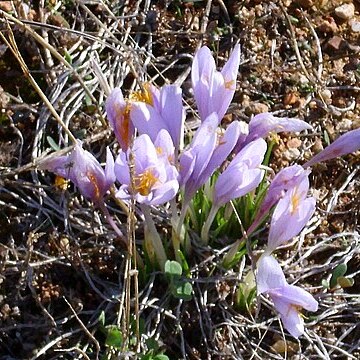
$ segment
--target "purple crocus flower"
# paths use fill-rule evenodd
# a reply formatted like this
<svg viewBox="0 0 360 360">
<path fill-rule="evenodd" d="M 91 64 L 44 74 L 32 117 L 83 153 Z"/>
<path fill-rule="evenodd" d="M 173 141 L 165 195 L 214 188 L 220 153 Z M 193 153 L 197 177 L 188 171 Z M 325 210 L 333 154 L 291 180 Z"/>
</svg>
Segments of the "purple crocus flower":
<svg viewBox="0 0 360 360">
<path fill-rule="evenodd" d="M 248 134 L 245 139 L 244 137 L 239 138 L 238 142 L 235 148 L 236 153 L 242 148 L 249 143 L 259 138 L 263 138 L 267 137 L 270 133 L 289 132 L 298 132 L 307 129 L 312 129 L 311 125 L 308 124 L 304 121 L 294 118 L 282 118 L 276 117 L 272 114 L 267 112 L 256 115 L 251 119 L 249 123 Z"/>
<path fill-rule="evenodd" d="M 153 142 L 161 129 L 166 129 L 171 136 L 174 145 L 177 150 L 181 149 L 182 145 L 184 128 L 185 112 L 182 102 L 182 91 L 180 87 L 176 85 L 164 85 L 159 91 L 155 86 L 148 84 L 144 84 L 144 90 L 134 94 L 130 97 L 133 102 L 131 108 L 130 115 L 132 122 L 141 134 L 147 134 Z"/>
<path fill-rule="evenodd" d="M 257 283 L 257 290 L 258 294 L 268 294 L 272 300 L 276 309 L 279 313 L 284 326 L 293 337 L 297 338 L 304 333 L 304 325 L 303 318 L 300 312 L 302 308 L 314 312 L 318 310 L 318 304 L 311 294 L 297 286 L 289 285 L 286 281 L 283 271 L 277 261 L 272 256 L 264 255 L 259 260 L 257 264 L 257 275 L 256 279 Z"/>
<path fill-rule="evenodd" d="M 101 166 L 94 156 L 90 153 L 82 148 L 82 142 L 78 140 L 73 150 L 69 155 L 51 158 L 50 158 L 41 164 L 41 168 L 51 171 L 60 176 L 70 180 L 78 187 L 83 196 L 91 200 L 96 204 L 99 205 L 103 202 L 103 197 L 115 181 L 114 166 L 114 160 L 108 147 L 107 152 L 105 171 Z"/>
<path fill-rule="evenodd" d="M 315 211 L 316 201 L 314 197 L 307 197 L 309 186 L 309 181 L 308 176 L 303 176 L 294 186 L 288 189 L 283 197 L 279 201 L 275 209 L 271 220 L 267 251 L 271 252 L 281 245 L 284 244 L 299 233 L 309 220 Z"/>
<path fill-rule="evenodd" d="M 197 131 L 192 141 L 188 150 L 184 151 L 180 158 L 180 172 L 181 184 L 184 189 L 184 203 L 187 204 L 196 192 L 210 177 L 213 173 L 225 160 L 232 150 L 240 133 L 240 123 L 236 121 L 231 124 L 222 135 L 219 135 L 218 120 L 216 113 L 212 113 L 201 125 Z"/>
<path fill-rule="evenodd" d="M 306 168 L 320 162 L 324 161 L 341 156 L 354 152 L 360 148 L 360 128 L 353 130 L 341 136 L 319 153 L 303 165 L 304 168 Z"/>
<path fill-rule="evenodd" d="M 225 204 L 231 200 L 245 195 L 257 187 L 263 178 L 264 171 L 259 168 L 264 158 L 267 148 L 265 140 L 261 139 L 257 139 L 241 150 L 230 163 L 226 169 L 218 178 L 214 187 L 213 200 L 214 204 L 219 207 Z"/>
<path fill-rule="evenodd" d="M 116 196 L 125 200 L 130 199 L 132 194 L 138 202 L 142 204 L 153 205 L 160 205 L 172 199 L 176 194 L 179 188 L 178 179 L 178 172 L 174 166 L 170 164 L 169 159 L 161 154 L 168 152 L 168 149 L 164 149 L 156 148 L 148 135 L 144 134 L 134 140 L 133 146 L 131 150 L 134 157 L 134 189 L 132 188 L 131 183 L 129 164 L 129 153 L 121 152 L 117 158 L 115 164 L 115 172 L 117 180 L 122 184 Z M 159 144 L 163 143 L 168 144 L 168 140 L 161 141 L 159 138 L 155 140 Z M 159 137 L 170 136 L 169 134 L 164 135 L 165 129 L 159 133 Z"/>
<path fill-rule="evenodd" d="M 266 153 L 267 145 L 264 139 L 259 139 L 249 144 L 240 152 L 236 156 L 230 163 L 224 172 L 218 177 L 213 190 L 213 200 L 211 209 L 201 231 L 201 239 L 205 244 L 208 242 L 209 230 L 219 208 L 231 200 L 245 195 L 257 187 L 263 178 L 264 171 L 259 168 Z"/>
<path fill-rule="evenodd" d="M 221 72 L 217 71 L 215 62 L 209 49 L 205 46 L 199 49 L 196 53 L 193 61 L 191 74 L 195 100 L 199 111 L 200 118 L 203 122 L 212 112 L 216 112 L 220 123 L 229 106 L 236 90 L 236 82 L 240 59 L 240 45 L 236 45 L 227 62 L 224 66 Z"/>
<path fill-rule="evenodd" d="M 130 112 L 131 104 L 125 101 L 122 92 L 120 88 L 114 88 L 107 99 L 105 106 L 110 125 L 113 130 L 116 137 L 120 145 L 122 150 L 126 151 L 129 146 L 135 130 L 133 125 L 130 119 Z"/>
</svg>

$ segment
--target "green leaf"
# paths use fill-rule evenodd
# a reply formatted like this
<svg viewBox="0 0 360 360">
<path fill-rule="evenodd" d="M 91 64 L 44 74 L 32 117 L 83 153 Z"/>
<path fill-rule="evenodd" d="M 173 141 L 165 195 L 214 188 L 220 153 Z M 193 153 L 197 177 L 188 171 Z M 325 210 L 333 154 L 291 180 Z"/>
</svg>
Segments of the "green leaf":
<svg viewBox="0 0 360 360">
<path fill-rule="evenodd" d="M 169 360 L 168 356 L 167 356 L 163 354 L 158 354 L 160 355 L 155 355 L 157 356 L 153 357 L 153 360 Z"/>
<path fill-rule="evenodd" d="M 65 52 L 64 57 L 67 62 L 71 65 L 72 65 L 72 58 L 70 54 L 65 50 Z"/>
<path fill-rule="evenodd" d="M 325 289 L 329 289 L 330 287 L 330 285 L 328 281 L 324 279 L 323 279 L 321 283 L 322 285 Z"/>
<path fill-rule="evenodd" d="M 186 301 L 191 300 L 192 296 L 193 289 L 191 283 L 187 282 L 180 282 L 180 281 L 173 285 L 173 294 L 175 297 Z"/>
<path fill-rule="evenodd" d="M 344 262 L 343 264 L 339 264 L 333 271 L 330 281 L 330 288 L 332 288 L 336 287 L 338 283 L 337 280 L 340 277 L 344 276 L 347 270 L 347 266 Z"/>
<path fill-rule="evenodd" d="M 51 136 L 47 136 L 46 139 L 51 148 L 56 151 L 60 150 L 60 147 L 59 147 Z"/>
<path fill-rule="evenodd" d="M 180 264 L 176 261 L 173 261 L 167 260 L 165 264 L 165 274 L 171 278 L 177 278 L 181 276 L 182 274 L 182 268 Z"/>
<path fill-rule="evenodd" d="M 112 347 L 116 349 L 121 349 L 123 342 L 122 334 L 121 333 L 119 329 L 114 325 L 111 325 L 107 327 L 107 336 L 105 342 L 106 346 L 108 346 Z"/>
<path fill-rule="evenodd" d="M 105 325 L 105 313 L 106 312 L 102 311 L 101 312 L 98 319 L 99 323 L 103 326 Z"/>
</svg>

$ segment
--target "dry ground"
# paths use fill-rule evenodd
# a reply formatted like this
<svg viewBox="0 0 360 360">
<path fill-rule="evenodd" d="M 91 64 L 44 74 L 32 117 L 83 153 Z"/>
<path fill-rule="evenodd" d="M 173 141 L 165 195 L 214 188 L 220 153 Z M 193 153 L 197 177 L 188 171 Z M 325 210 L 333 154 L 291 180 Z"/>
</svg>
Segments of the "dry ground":
<svg viewBox="0 0 360 360">
<path fill-rule="evenodd" d="M 116 152 L 116 144 L 104 118 L 106 91 L 100 73 L 112 86 L 121 86 L 126 94 L 140 81 L 151 81 L 158 85 L 175 81 L 182 86 L 188 109 L 188 128 L 195 126 L 189 76 L 193 53 L 202 44 L 209 45 L 221 67 L 235 43 L 241 42 L 242 58 L 238 79 L 238 90 L 225 122 L 237 119 L 248 121 L 252 114 L 273 110 L 277 115 L 299 117 L 313 125 L 314 132 L 305 137 L 283 136 L 274 152 L 272 162 L 275 169 L 307 159 L 340 134 L 360 126 L 360 3 L 356 1 L 314 0 L 282 1 L 169 1 L 71 1 L 35 1 L 0 1 L 0 29 L 6 40 L 12 39 L 31 74 L 68 128 L 100 159 L 104 159 L 104 149 L 109 143 Z M 65 148 L 68 139 L 29 80 L 4 39 L 0 43 L 0 298 L 0 359 L 95 359 L 98 350 L 105 359 L 126 357 L 106 349 L 98 320 L 101 312 L 105 313 L 106 324 L 115 324 L 124 299 L 123 277 L 125 253 L 100 213 L 71 187 L 65 190 L 51 174 L 35 170 L 36 160 L 58 147 Z M 154 273 L 140 280 L 140 310 L 143 332 L 142 349 L 146 349 L 145 338 L 155 338 L 170 359 L 360 359 L 360 257 L 359 252 L 360 162 L 358 153 L 314 167 L 312 178 L 313 192 L 319 201 L 316 214 L 296 245 L 288 247 L 281 255 L 289 279 L 310 290 L 320 302 L 319 311 L 308 320 L 308 332 L 298 342 L 283 333 L 269 303 L 264 300 L 257 318 L 234 309 L 234 292 L 249 265 L 243 262 L 229 272 L 219 268 L 221 248 L 206 251 L 198 249 L 191 264 L 194 292 L 193 300 L 184 303 L 171 297 L 161 273 Z M 352 287 L 330 291 L 322 287 L 322 280 L 329 279 L 334 268 L 340 263 L 348 263 L 347 276 L 356 281 Z M 335 10 L 343 3 L 355 5 L 354 15 Z M 113 213 L 126 223 L 124 215 L 109 197 Z M 131 345 L 127 356 L 135 358 Z M 141 227 L 136 234 L 141 238 Z"/>
</svg>

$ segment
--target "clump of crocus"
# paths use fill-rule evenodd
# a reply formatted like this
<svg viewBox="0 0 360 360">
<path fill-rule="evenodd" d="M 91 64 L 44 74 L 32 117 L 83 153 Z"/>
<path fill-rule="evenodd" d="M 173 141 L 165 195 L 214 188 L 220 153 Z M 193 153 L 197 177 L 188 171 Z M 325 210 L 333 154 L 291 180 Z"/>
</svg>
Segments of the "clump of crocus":
<svg viewBox="0 0 360 360">
<path fill-rule="evenodd" d="M 267 294 L 273 302 L 276 309 L 280 315 L 281 320 L 286 330 L 293 336 L 297 338 L 304 333 L 304 323 L 301 311 L 303 309 L 314 312 L 318 310 L 318 304 L 311 294 L 297 286 L 289 285 L 286 281 L 283 271 L 277 261 L 271 256 L 264 255 L 257 261 L 257 274 L 256 278 L 258 294 Z"/>
<path fill-rule="evenodd" d="M 235 93 L 237 76 L 240 60 L 240 46 L 236 45 L 228 60 L 221 71 L 217 71 L 215 61 L 209 49 L 205 46 L 199 49 L 194 56 L 191 75 L 195 100 L 199 111 L 200 118 L 203 122 L 211 113 L 215 112 L 220 122 L 225 114 Z"/>
<path fill-rule="evenodd" d="M 124 200 L 127 200 L 134 196 L 135 200 L 141 204 L 154 205 L 159 205 L 171 200 L 176 194 L 179 188 L 178 177 L 178 172 L 176 168 L 169 160 L 169 156 L 165 157 L 161 154 L 173 152 L 169 146 L 173 146 L 170 136 L 166 130 L 161 130 L 158 135 L 156 142 L 159 146 L 156 147 L 148 135 L 144 134 L 135 139 L 131 150 L 127 152 L 121 151 L 115 162 L 115 172 L 117 180 L 122 184 L 116 196 Z M 131 167 L 130 152 L 131 151 L 134 159 L 133 178 L 131 178 L 130 167 Z"/>
<path fill-rule="evenodd" d="M 220 207 L 233 199 L 241 197 L 253 190 L 260 184 L 264 174 L 264 170 L 260 169 L 260 165 L 261 165 L 265 155 L 267 147 L 266 141 L 262 139 L 258 139 L 249 144 L 238 153 L 230 163 L 224 172 L 220 174 L 214 186 L 212 198 L 212 206 L 207 219 L 203 227 L 201 235 L 202 239 L 206 244 L 208 240 L 209 230 L 215 216 Z"/>
<path fill-rule="evenodd" d="M 102 205 L 104 194 L 108 191 L 115 181 L 114 166 L 114 160 L 110 151 L 107 147 L 107 153 L 105 171 L 101 166 L 95 157 L 89 152 L 82 148 L 82 142 L 78 140 L 72 152 L 68 155 L 56 157 L 52 157 L 42 163 L 40 168 L 49 170 L 62 177 L 70 180 L 76 185 L 83 196 L 92 201 L 97 205 Z"/>
</svg>

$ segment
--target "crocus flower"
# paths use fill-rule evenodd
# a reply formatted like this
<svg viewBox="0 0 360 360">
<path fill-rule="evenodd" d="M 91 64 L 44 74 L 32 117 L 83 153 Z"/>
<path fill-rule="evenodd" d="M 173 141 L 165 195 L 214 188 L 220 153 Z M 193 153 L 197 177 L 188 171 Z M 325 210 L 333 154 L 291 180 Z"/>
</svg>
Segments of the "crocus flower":
<svg viewBox="0 0 360 360">
<path fill-rule="evenodd" d="M 314 197 L 307 197 L 309 186 L 309 181 L 308 176 L 302 176 L 299 181 L 294 184 L 294 186 L 288 189 L 283 197 L 281 198 L 276 206 L 271 220 L 267 251 L 271 252 L 281 245 L 284 244 L 299 233 L 309 220 L 315 210 L 316 202 Z"/>
<path fill-rule="evenodd" d="M 184 189 L 184 203 L 188 203 L 195 193 L 210 177 L 213 173 L 225 160 L 232 150 L 236 142 L 240 132 L 240 123 L 236 121 L 231 124 L 222 135 L 219 135 L 218 120 L 216 113 L 212 113 L 201 125 L 197 131 L 188 149 L 184 151 L 180 158 L 180 173 L 181 183 Z"/>
<path fill-rule="evenodd" d="M 130 112 L 131 104 L 125 101 L 122 92 L 120 88 L 114 88 L 107 99 L 105 106 L 110 125 L 113 130 L 116 137 L 120 145 L 122 150 L 126 151 L 130 144 L 131 138 L 133 137 L 135 129 L 130 119 Z"/>
<path fill-rule="evenodd" d="M 303 318 L 300 312 L 302 308 L 313 312 L 318 310 L 318 304 L 311 294 L 297 286 L 289 285 L 286 281 L 283 271 L 277 261 L 271 256 L 263 255 L 259 260 L 257 264 L 257 274 L 256 278 L 257 284 L 257 290 L 258 294 L 268 294 L 274 304 L 275 308 L 279 313 L 284 326 L 293 337 L 297 338 L 304 333 L 304 325 Z"/>
<path fill-rule="evenodd" d="M 73 150 L 69 155 L 51 158 L 41 164 L 41 168 L 51 171 L 60 176 L 70 180 L 78 187 L 82 195 L 91 200 L 98 205 L 100 205 L 105 194 L 108 191 L 115 180 L 114 167 L 114 160 L 108 147 L 105 170 L 101 166 L 94 156 L 90 153 L 82 148 L 82 144 L 80 140 L 78 140 Z"/>
<path fill-rule="evenodd" d="M 134 158 L 134 172 L 133 176 L 134 186 L 132 189 L 129 165 L 130 154 L 122 151 L 117 158 L 115 164 L 115 172 L 117 180 L 122 184 L 116 196 L 125 200 L 130 199 L 133 195 L 136 201 L 142 204 L 151 205 L 157 205 L 162 204 L 172 199 L 177 193 L 179 186 L 177 178 L 178 174 L 175 166 L 171 165 L 167 157 L 161 155 L 169 150 L 156 148 L 148 135 L 144 134 L 136 138 L 131 150 Z M 159 133 L 159 137 L 171 136 L 164 130 Z M 168 140 L 163 141 L 156 139 L 157 144 L 169 144 Z"/>
<path fill-rule="evenodd" d="M 217 71 L 215 62 L 209 49 L 205 46 L 199 49 L 196 53 L 193 60 L 191 76 L 195 100 L 199 111 L 200 118 L 203 122 L 212 112 L 216 112 L 220 123 L 227 110 L 235 93 L 237 74 L 240 61 L 240 45 L 236 45 L 227 62 L 221 72 Z"/>
<path fill-rule="evenodd" d="M 147 134 L 153 142 L 161 129 L 166 129 L 171 136 L 174 145 L 177 150 L 181 149 L 183 138 L 185 115 L 185 111 L 182 102 L 182 91 L 180 87 L 176 85 L 164 85 L 160 90 L 150 84 L 145 84 L 143 90 L 133 94 L 130 98 L 132 102 L 130 114 L 132 122 L 141 134 Z"/>
<path fill-rule="evenodd" d="M 341 156 L 354 152 L 360 148 L 360 128 L 353 130 L 341 136 L 319 153 L 303 165 L 304 168 L 308 167 L 320 162 L 324 161 Z"/>
<path fill-rule="evenodd" d="M 214 188 L 213 201 L 217 206 L 221 206 L 233 199 L 243 196 L 257 187 L 263 178 L 264 171 L 259 168 L 264 158 L 267 148 L 265 140 L 261 139 L 257 139 L 241 150 L 230 163 L 226 169 L 218 178 Z"/>
</svg>

